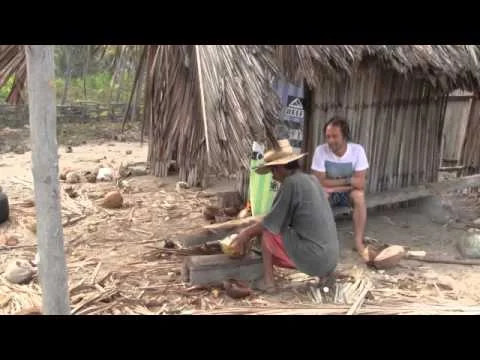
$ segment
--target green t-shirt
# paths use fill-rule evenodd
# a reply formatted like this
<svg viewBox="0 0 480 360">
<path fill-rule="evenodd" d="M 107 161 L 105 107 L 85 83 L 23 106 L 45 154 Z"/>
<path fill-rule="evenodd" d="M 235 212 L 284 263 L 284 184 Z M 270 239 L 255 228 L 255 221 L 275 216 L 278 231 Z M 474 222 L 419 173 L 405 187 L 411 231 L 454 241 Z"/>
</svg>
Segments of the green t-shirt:
<svg viewBox="0 0 480 360">
<path fill-rule="evenodd" d="M 287 254 L 299 270 L 311 276 L 323 276 L 334 270 L 337 264 L 339 255 L 339 245 L 334 217 L 328 201 L 318 180 L 312 175 L 298 171 L 284 179 L 274 200 L 271 210 L 263 221 L 264 227 L 272 233 L 281 235 Z"/>
</svg>

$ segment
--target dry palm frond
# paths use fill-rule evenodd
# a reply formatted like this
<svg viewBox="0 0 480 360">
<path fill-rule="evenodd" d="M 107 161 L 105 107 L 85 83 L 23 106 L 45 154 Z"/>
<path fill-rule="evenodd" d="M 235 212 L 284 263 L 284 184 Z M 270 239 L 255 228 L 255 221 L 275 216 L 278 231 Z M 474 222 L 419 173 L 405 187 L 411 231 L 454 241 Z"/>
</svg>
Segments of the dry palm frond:
<svg viewBox="0 0 480 360">
<path fill-rule="evenodd" d="M 14 77 L 14 82 L 11 90 L 6 100 L 8 103 L 15 104 L 23 102 L 22 93 L 25 86 L 27 73 L 26 68 L 26 61 L 24 45 L 0 45 L 0 88 L 4 86 L 13 75 Z"/>
<path fill-rule="evenodd" d="M 280 106 L 279 102 L 270 83 L 271 77 L 275 70 L 273 49 L 269 46 L 203 45 L 198 48 L 205 98 L 207 132 L 206 134 L 202 117 L 199 76 L 194 46 L 159 45 L 147 47 L 147 82 L 145 97 L 145 120 L 149 130 L 151 141 L 149 157 L 153 174 L 161 176 L 165 176 L 170 160 L 175 157 L 181 172 L 181 177 L 192 185 L 202 176 L 196 171 L 204 169 L 207 136 L 210 144 L 211 165 L 218 170 L 236 171 L 241 167 L 248 167 L 248 155 L 252 140 L 266 137 L 273 140 L 273 129 Z"/>
<path fill-rule="evenodd" d="M 349 306 L 337 305 L 318 305 L 314 306 L 296 305 L 289 306 L 269 305 L 268 308 L 248 306 L 240 307 L 227 307 L 219 310 L 201 311 L 201 310 L 189 312 L 193 315 L 231 315 L 235 314 L 242 315 L 346 315 L 349 309 Z M 366 306 L 358 311 L 358 314 L 365 315 L 462 315 L 476 315 L 480 314 L 480 307 L 476 306 L 464 306 L 456 304 L 427 304 L 405 303 L 400 302 L 396 304 L 377 306 L 379 305 L 372 305 Z"/>
</svg>

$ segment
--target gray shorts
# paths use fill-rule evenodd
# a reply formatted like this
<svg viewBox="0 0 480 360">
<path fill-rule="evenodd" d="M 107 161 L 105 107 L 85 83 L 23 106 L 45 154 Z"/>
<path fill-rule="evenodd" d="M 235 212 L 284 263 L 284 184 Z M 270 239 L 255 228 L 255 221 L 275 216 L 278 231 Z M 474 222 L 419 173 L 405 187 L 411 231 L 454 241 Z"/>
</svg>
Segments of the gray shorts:
<svg viewBox="0 0 480 360">
<path fill-rule="evenodd" d="M 331 194 L 329 198 L 330 205 L 333 207 L 351 207 L 350 194 L 349 192 L 335 192 Z"/>
</svg>

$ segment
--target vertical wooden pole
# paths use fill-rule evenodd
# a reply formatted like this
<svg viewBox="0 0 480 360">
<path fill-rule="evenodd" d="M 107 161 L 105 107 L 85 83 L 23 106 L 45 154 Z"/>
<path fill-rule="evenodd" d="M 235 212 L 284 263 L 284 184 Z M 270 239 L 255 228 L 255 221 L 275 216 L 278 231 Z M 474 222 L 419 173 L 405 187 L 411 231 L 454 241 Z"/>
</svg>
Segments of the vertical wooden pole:
<svg viewBox="0 0 480 360">
<path fill-rule="evenodd" d="M 42 312 L 47 315 L 65 315 L 70 314 L 68 291 L 66 260 L 64 250 L 63 230 L 61 218 L 61 207 L 59 193 L 58 170 L 58 149 L 56 135 L 56 102 L 53 46 L 47 45 L 26 46 L 28 93 L 30 129 L 32 146 L 32 169 L 34 184 L 37 224 L 38 249 L 40 258 L 39 275 L 42 292 Z"/>
<path fill-rule="evenodd" d="M 303 84 L 303 89 L 304 93 L 303 100 L 304 113 L 303 134 L 303 141 L 302 152 L 307 152 L 308 154 L 304 161 L 303 166 L 303 170 L 308 173 L 311 172 L 310 168 L 313 157 L 312 149 L 315 149 L 316 143 L 316 136 L 312 135 L 313 128 L 312 124 L 313 120 L 313 106 L 312 95 L 313 91 L 308 85 L 304 79 Z"/>
<path fill-rule="evenodd" d="M 198 83 L 200 88 L 200 104 L 202 113 L 203 129 L 205 133 L 205 142 L 207 149 L 207 160 L 206 165 L 201 173 L 202 173 L 202 186 L 203 188 L 207 187 L 208 170 L 212 161 L 210 155 L 210 141 L 208 137 L 207 112 L 205 104 L 205 94 L 203 86 L 202 60 L 200 57 L 200 52 L 199 45 L 195 45 L 195 56 L 197 60 Z"/>
<path fill-rule="evenodd" d="M 203 121 L 205 136 L 207 155 L 208 165 L 211 165 L 210 148 L 208 133 L 208 130 L 206 114 L 206 109 L 204 92 L 203 79 L 203 75 L 201 67 L 201 60 L 199 52 L 199 45 L 195 45 L 195 50 L 196 58 L 199 83 L 200 94 L 201 108 L 202 121 Z"/>
</svg>

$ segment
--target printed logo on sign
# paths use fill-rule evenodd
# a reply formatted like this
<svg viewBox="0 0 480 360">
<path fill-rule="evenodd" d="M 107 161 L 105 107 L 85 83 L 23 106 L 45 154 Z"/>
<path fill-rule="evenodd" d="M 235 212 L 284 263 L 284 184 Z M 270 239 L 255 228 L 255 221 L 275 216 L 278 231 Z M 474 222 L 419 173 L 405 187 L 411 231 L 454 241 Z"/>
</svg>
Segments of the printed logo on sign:
<svg viewBox="0 0 480 360">
<path fill-rule="evenodd" d="M 285 119 L 288 120 L 297 122 L 302 121 L 304 116 L 303 99 L 293 96 L 288 96 L 287 108 L 285 110 Z"/>
<path fill-rule="evenodd" d="M 300 129 L 290 129 L 289 132 L 289 138 L 290 140 L 301 141 L 303 140 L 303 131 Z"/>
</svg>

